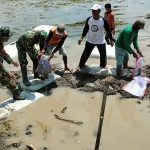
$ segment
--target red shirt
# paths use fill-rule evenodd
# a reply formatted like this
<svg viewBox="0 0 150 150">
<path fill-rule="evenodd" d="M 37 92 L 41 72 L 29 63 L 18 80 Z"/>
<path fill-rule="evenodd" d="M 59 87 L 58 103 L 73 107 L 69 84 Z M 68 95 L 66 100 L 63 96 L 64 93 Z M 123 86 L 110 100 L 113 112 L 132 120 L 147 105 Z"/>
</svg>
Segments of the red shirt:
<svg viewBox="0 0 150 150">
<path fill-rule="evenodd" d="M 104 18 L 107 19 L 108 23 L 110 28 L 114 28 L 114 13 L 112 12 L 108 13 L 108 15 L 105 11 L 104 16 Z"/>
</svg>

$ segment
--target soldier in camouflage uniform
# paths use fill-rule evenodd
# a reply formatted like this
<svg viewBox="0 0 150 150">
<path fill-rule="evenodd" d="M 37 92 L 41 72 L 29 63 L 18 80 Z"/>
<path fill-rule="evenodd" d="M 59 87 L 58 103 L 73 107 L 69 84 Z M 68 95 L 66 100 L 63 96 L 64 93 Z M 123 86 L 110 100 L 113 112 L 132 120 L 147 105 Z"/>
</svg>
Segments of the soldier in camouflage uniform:
<svg viewBox="0 0 150 150">
<path fill-rule="evenodd" d="M 19 65 L 17 62 L 13 61 L 13 60 L 6 52 L 4 48 L 4 46 L 3 42 L 7 42 L 12 34 L 11 35 L 9 27 L 2 27 L 4 26 L 0 27 L 0 83 L 7 86 L 7 88 L 11 91 L 13 95 L 13 99 L 16 100 L 24 100 L 25 98 L 26 97 L 21 97 L 20 95 L 20 91 L 17 84 L 15 83 L 14 78 L 15 80 L 15 75 L 14 75 L 8 71 L 6 69 L 3 64 L 3 58 L 8 64 L 12 64 L 16 67 L 20 66 Z"/>
<path fill-rule="evenodd" d="M 26 67 L 28 63 L 26 56 L 26 54 L 27 52 L 29 56 L 33 63 L 33 65 L 34 77 L 37 78 L 38 76 L 38 74 L 34 71 L 37 69 L 38 63 L 38 57 L 39 53 L 34 47 L 35 44 L 39 44 L 40 46 L 40 50 L 42 50 L 44 46 L 44 42 L 46 37 L 47 37 L 47 32 L 45 31 L 39 31 L 31 30 L 26 32 L 21 36 L 20 36 L 16 43 L 16 46 L 18 50 L 18 57 L 21 68 L 23 80 L 23 82 L 26 86 L 30 86 L 31 84 L 29 80 L 28 81 L 27 72 L 27 67 Z"/>
</svg>

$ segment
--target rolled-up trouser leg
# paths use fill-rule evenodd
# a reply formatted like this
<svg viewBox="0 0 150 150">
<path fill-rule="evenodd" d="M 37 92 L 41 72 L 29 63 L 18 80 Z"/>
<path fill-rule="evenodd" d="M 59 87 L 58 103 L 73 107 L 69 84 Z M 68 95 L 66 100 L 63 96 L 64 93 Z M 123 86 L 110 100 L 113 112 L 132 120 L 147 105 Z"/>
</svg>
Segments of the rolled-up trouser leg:
<svg viewBox="0 0 150 150">
<path fill-rule="evenodd" d="M 81 68 L 84 66 L 92 51 L 95 46 L 95 45 L 90 43 L 86 41 L 84 50 L 82 54 L 80 59 L 79 66 Z"/>
</svg>

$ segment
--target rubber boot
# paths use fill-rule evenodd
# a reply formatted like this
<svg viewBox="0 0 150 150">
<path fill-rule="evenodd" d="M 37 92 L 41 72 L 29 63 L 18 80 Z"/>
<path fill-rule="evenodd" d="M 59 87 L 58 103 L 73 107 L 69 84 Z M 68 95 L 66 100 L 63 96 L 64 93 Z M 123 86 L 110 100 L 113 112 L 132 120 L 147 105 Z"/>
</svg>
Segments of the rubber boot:
<svg viewBox="0 0 150 150">
<path fill-rule="evenodd" d="M 20 90 L 18 89 L 13 89 L 15 90 L 11 90 L 11 91 L 13 95 L 13 99 L 16 100 L 25 100 L 26 98 L 22 96 L 20 96 Z"/>
<path fill-rule="evenodd" d="M 33 66 L 34 78 L 38 78 L 38 72 L 37 74 L 36 70 L 38 66 L 38 58 L 34 58 L 36 59 L 32 60 L 33 62 Z"/>
<path fill-rule="evenodd" d="M 27 68 L 25 67 L 21 67 L 22 76 L 23 80 L 23 83 L 27 86 L 31 86 L 31 84 L 27 76 Z"/>
</svg>

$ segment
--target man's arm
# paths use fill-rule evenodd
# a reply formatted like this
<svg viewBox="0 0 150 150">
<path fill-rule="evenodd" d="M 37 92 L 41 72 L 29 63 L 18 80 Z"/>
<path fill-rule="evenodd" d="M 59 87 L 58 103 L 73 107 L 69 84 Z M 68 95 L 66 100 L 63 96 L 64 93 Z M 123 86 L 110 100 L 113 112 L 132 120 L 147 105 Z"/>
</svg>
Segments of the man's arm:
<svg viewBox="0 0 150 150">
<path fill-rule="evenodd" d="M 88 17 L 86 20 L 85 26 L 84 26 L 82 34 L 82 37 L 85 37 L 89 29 L 89 27 L 88 22 L 91 17 Z"/>
<path fill-rule="evenodd" d="M 2 51 L 2 56 L 5 61 L 9 64 L 10 64 L 14 61 L 13 60 L 10 56 L 11 55 L 7 54 L 7 53 L 4 48 Z"/>
<path fill-rule="evenodd" d="M 88 17 L 86 20 L 85 26 L 84 26 L 82 34 L 79 40 L 78 41 L 79 46 L 80 45 L 83 39 L 86 35 L 89 30 L 89 27 L 88 22 L 91 17 Z"/>
<path fill-rule="evenodd" d="M 127 50 L 129 54 L 134 54 L 135 53 L 131 47 L 130 45 L 131 33 L 126 31 L 124 33 L 124 41 L 123 41 L 125 49 Z"/>
<path fill-rule="evenodd" d="M 3 63 L 0 62 L 0 70 L 4 73 L 8 73 L 8 72 L 4 66 Z"/>
<path fill-rule="evenodd" d="M 112 32 L 114 36 L 115 34 L 115 20 L 114 13 L 112 13 L 112 21 L 113 31 Z"/>
<path fill-rule="evenodd" d="M 133 45 L 136 50 L 139 49 L 138 42 L 138 32 L 133 40 Z"/>
<path fill-rule="evenodd" d="M 106 31 L 109 37 L 110 41 L 112 41 L 112 34 L 109 27 L 108 21 L 104 18 L 103 17 L 105 31 Z"/>
<path fill-rule="evenodd" d="M 64 36 L 56 47 L 52 53 L 53 53 L 53 54 L 57 52 L 63 44 L 67 37 L 67 36 L 68 35 Z"/>
<path fill-rule="evenodd" d="M 139 48 L 138 41 L 138 32 L 133 41 L 133 45 L 134 47 L 137 51 L 137 53 L 139 53 L 142 57 L 143 55 Z"/>
</svg>

